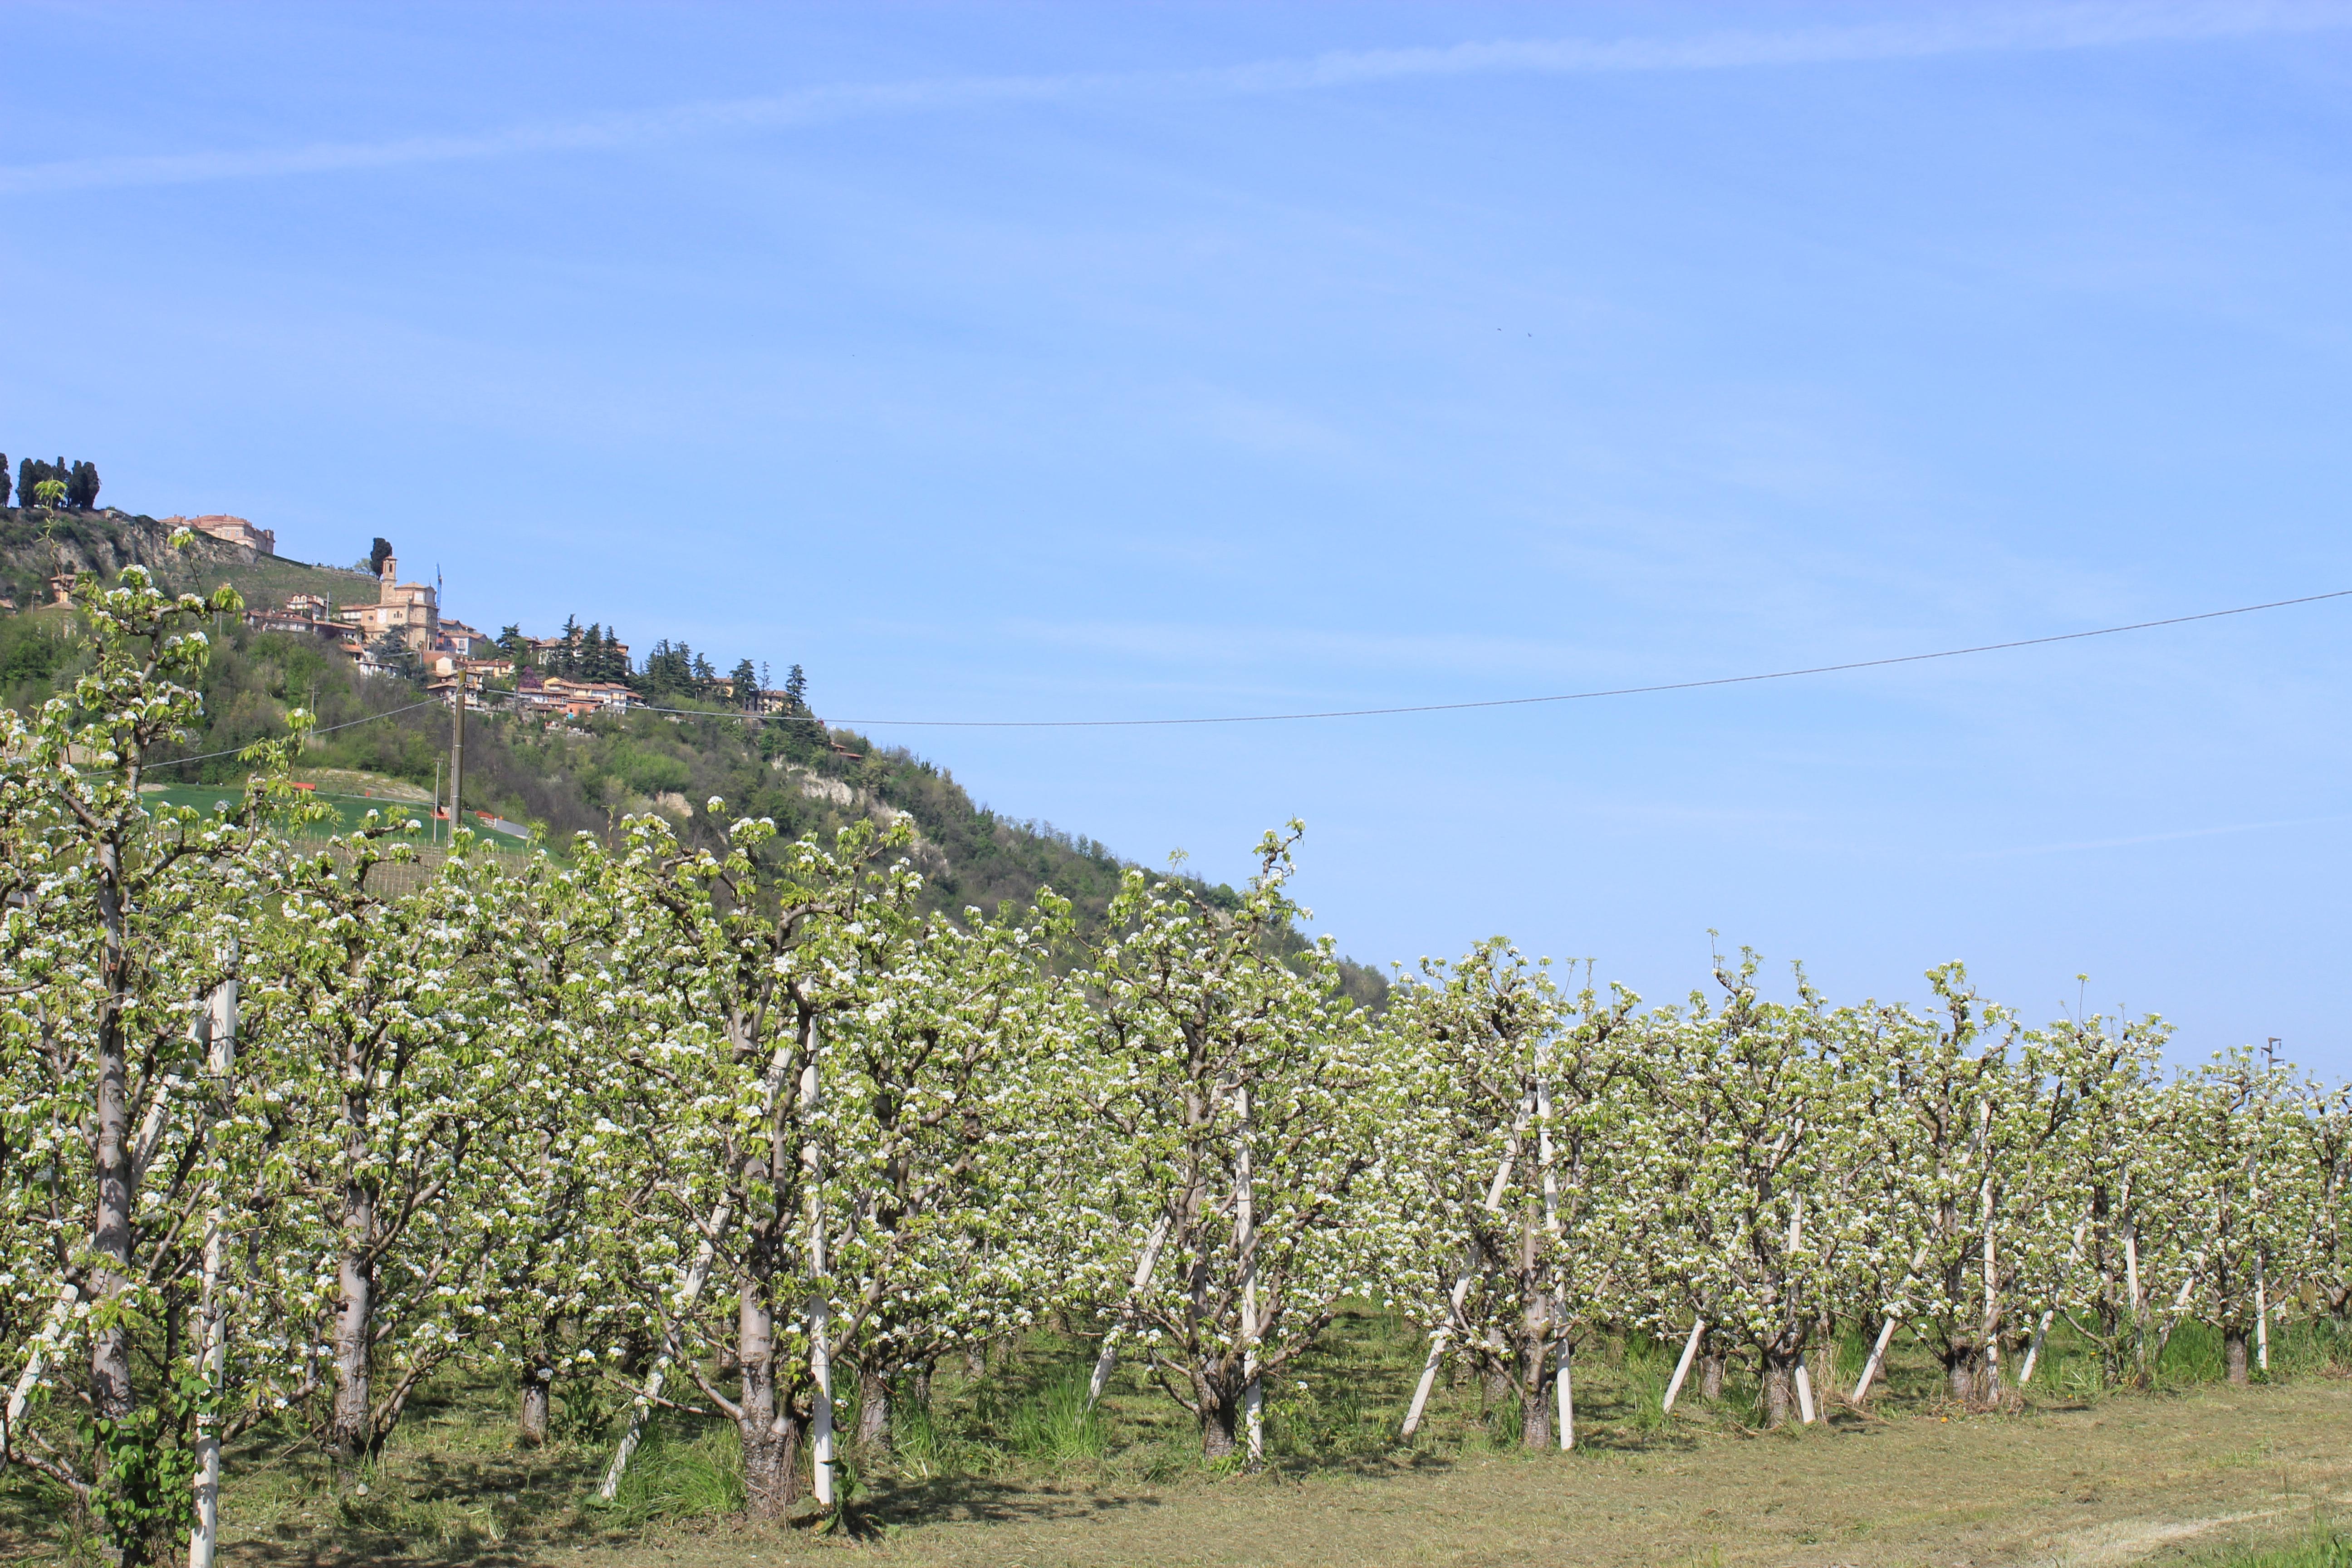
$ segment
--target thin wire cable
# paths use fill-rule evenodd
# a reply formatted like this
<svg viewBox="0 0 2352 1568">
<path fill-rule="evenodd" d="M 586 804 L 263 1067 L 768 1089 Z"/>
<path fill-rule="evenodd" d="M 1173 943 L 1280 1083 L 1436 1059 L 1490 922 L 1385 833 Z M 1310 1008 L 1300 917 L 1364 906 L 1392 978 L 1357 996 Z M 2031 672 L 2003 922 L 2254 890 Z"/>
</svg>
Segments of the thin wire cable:
<svg viewBox="0 0 2352 1568">
<path fill-rule="evenodd" d="M 1222 716 L 1075 720 L 989 720 L 819 719 L 633 705 L 630 710 L 706 718 L 746 717 L 836 726 L 1018 729 L 1118 728 L 1257 723 L 1454 711 L 1556 703 L 1730 686 L 1901 665 L 2062 643 L 2210 620 L 2352 596 L 2352 588 L 2223 609 L 2079 631 L 1920 653 L 1735 676 L 1527 697 L 1361 709 Z M 432 699 L 311 731 L 320 735 L 441 703 Z M 238 754 L 238 748 L 147 764 L 150 770 Z"/>
<path fill-rule="evenodd" d="M 446 706 L 436 700 L 427 700 L 366 717 L 313 730 L 311 734 L 322 734 L 388 718 L 420 708 Z M 240 754 L 244 747 L 144 764 L 146 770 L 181 765 L 185 763 Z"/>
<path fill-rule="evenodd" d="M 2352 596 L 2352 588 L 2224 609 L 2067 633 L 1948 649 L 1743 675 L 1548 695 L 1389 707 L 1243 715 L 1129 719 L 1046 720 L 835 719 L 796 718 L 788 721 L 815 721 L 831 726 L 1024 729 L 1148 727 L 1260 723 L 1439 712 L 1556 703 L 1730 686 L 1893 666 L 2060 643 L 2192 623 Z M 730 717 L 703 710 L 645 707 L 632 710 L 703 717 Z"/>
</svg>

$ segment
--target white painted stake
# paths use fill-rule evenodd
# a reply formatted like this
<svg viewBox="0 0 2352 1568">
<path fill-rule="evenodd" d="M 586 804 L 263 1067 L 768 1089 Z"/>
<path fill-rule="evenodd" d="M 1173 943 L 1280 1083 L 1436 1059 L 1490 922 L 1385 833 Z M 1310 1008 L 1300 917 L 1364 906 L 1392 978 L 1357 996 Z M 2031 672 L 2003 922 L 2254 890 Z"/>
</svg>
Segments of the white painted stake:
<svg viewBox="0 0 2352 1568">
<path fill-rule="evenodd" d="M 624 1473 L 642 1440 L 646 1420 L 664 1387 L 671 1359 L 667 1348 L 658 1354 L 631 1407 L 629 1423 L 598 1491 L 602 1501 L 613 1501 Z M 731 1200 L 724 1197 L 713 1210 L 677 1302 L 679 1310 L 690 1310 L 699 1298 L 713 1267 L 718 1243 L 732 1217 Z"/>
<path fill-rule="evenodd" d="M 2054 1303 L 2042 1316 L 2018 1376 L 2018 1384 L 2021 1389 L 2031 1380 L 2048 1331 L 2053 1321 L 2057 1310 Z M 2078 1259 L 2092 1218 L 2087 1212 L 2074 1232 L 2067 1257 L 2059 1273 L 2058 1285 L 2062 1290 L 2067 1276 Z"/>
<path fill-rule="evenodd" d="M 62 1285 L 42 1329 L 28 1350 L 26 1362 L 10 1394 L 5 1414 L 0 1419 L 0 1468 L 5 1468 L 12 1452 L 14 1435 L 21 1423 L 51 1357 L 82 1299 L 79 1284 L 68 1282 Z M 177 1079 L 167 1078 L 157 1092 L 140 1130 L 134 1148 L 136 1162 L 142 1166 L 157 1147 L 167 1116 L 170 1089 L 177 1085 Z"/>
<path fill-rule="evenodd" d="M 1562 1452 L 1574 1448 L 1574 1412 L 1572 1390 L 1572 1346 L 1564 1335 L 1558 1343 L 1556 1378 L 1559 1433 L 1559 1445 Z"/>
<path fill-rule="evenodd" d="M 1898 1316 L 1890 1311 L 1884 1321 L 1879 1333 L 1848 1403 L 1858 1406 L 1864 1402 L 1879 1369 L 1892 1336 L 1899 1323 Z"/>
<path fill-rule="evenodd" d="M 2056 1309 L 2053 1307 L 2045 1310 L 2038 1322 L 2036 1331 L 2018 1374 L 2018 1386 L 2023 1388 L 2032 1378 L 2047 1333 L 2054 1320 Z"/>
<path fill-rule="evenodd" d="M 194 1481 L 196 1517 L 192 1527 L 188 1557 L 190 1568 L 214 1568 L 218 1536 L 221 1447 L 214 1404 L 225 1380 L 226 1314 L 222 1290 L 228 1218 L 225 1192 L 216 1190 L 204 1244 L 200 1295 L 198 1368 L 207 1386 L 207 1399 L 197 1414 L 196 1427 L 197 1470 Z M 237 1025 L 237 982 L 233 976 L 216 986 L 209 1001 L 206 1019 L 208 1038 L 207 1068 L 215 1082 L 216 1099 L 228 1095 L 226 1082 L 234 1069 Z"/>
<path fill-rule="evenodd" d="M 1801 1356 L 1795 1369 L 1795 1384 L 1798 1396 L 1801 1424 L 1808 1425 L 1814 1423 L 1816 1415 L 1809 1372 Z"/>
<path fill-rule="evenodd" d="M 1163 1213 L 1140 1250 L 1129 1293 L 1122 1305 L 1120 1316 L 1107 1333 L 1090 1380 L 1086 1409 L 1090 1411 L 1101 1397 L 1117 1360 L 1118 1337 L 1130 1326 L 1140 1307 L 1141 1299 L 1156 1268 L 1157 1260 L 1171 1226 L 1172 1217 Z"/>
<path fill-rule="evenodd" d="M 1475 1275 L 1475 1263 L 1465 1268 L 1450 1290 L 1448 1317 L 1433 1334 L 1431 1346 L 1400 1436 L 1409 1440 L 1418 1428 L 1432 1394 L 1440 1364 Z M 1483 1205 L 1489 1214 L 1498 1212 L 1504 1192 L 1515 1163 L 1525 1123 L 1524 1117 L 1516 1127 Z"/>
<path fill-rule="evenodd" d="M 799 1154 L 803 1173 L 811 1284 L 808 1314 L 811 1376 L 814 1386 L 812 1446 L 813 1492 L 816 1501 L 827 1509 L 835 1504 L 833 1384 L 828 1341 L 830 1321 L 825 1237 L 816 1185 L 822 1156 L 814 1136 L 805 1139 Z M 800 1106 L 804 1119 L 812 1121 L 821 1103 L 821 1079 L 814 1049 L 803 1067 L 800 1087 Z"/>
<path fill-rule="evenodd" d="M 1852 1405 L 1860 1406 L 1879 1370 L 1892 1337 L 1900 1321 L 1900 1314 L 1891 1310 L 1887 1313 L 1874 1344 L 1848 1402 Z M 1924 1244 L 1914 1256 L 1902 1282 L 1907 1287 L 1926 1260 L 1929 1247 Z"/>
<path fill-rule="evenodd" d="M 657 1356 L 637 1398 L 633 1402 L 628 1426 L 598 1491 L 601 1500 L 612 1502 L 628 1463 L 642 1441 L 645 1422 L 666 1381 L 671 1358 L 667 1347 Z M 724 1195 L 711 1212 L 677 1306 L 689 1310 L 698 1300 L 714 1264 L 717 1247 L 732 1218 L 732 1199 Z M 774 1047 L 762 1084 L 762 1110 L 772 1107 L 776 1096 L 782 1091 L 792 1058 L 801 1042 L 789 1037 Z"/>
<path fill-rule="evenodd" d="M 1705 1319 L 1695 1319 L 1688 1339 L 1662 1402 L 1662 1414 L 1670 1413 L 1693 1362 L 1706 1327 Z"/>
<path fill-rule="evenodd" d="M 2266 1270 L 2258 1263 L 2256 1287 L 2257 1322 L 2256 1328 L 2258 1368 L 2265 1373 L 2269 1370 L 2269 1340 L 2267 1320 Z"/>
<path fill-rule="evenodd" d="M 79 1285 L 69 1283 L 62 1287 L 42 1330 L 33 1341 L 24 1370 L 12 1388 L 4 1421 L 0 1421 L 0 1467 L 5 1467 L 10 1456 L 14 1436 L 29 1405 L 31 1396 L 46 1371 L 47 1364 L 80 1300 Z"/>
</svg>

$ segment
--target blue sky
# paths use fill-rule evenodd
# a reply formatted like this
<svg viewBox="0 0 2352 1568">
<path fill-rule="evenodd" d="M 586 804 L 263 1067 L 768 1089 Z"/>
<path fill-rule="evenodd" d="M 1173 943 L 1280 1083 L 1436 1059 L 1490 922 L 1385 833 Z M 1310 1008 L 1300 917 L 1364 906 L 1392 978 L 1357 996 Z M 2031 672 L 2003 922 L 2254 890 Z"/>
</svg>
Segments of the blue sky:
<svg viewBox="0 0 2352 1568">
<path fill-rule="evenodd" d="M 16 371 L 0 384 L 0 447 L 96 460 L 116 505 L 248 515 L 298 558 L 350 561 L 381 532 L 472 622 L 550 629 L 567 615 L 809 671 L 821 712 L 842 719 L 1173 717 L 1472 700 L 1871 658 L 2352 588 L 2344 523 L 2352 463 L 2352 7 L 2288 5 L 2039 6 L 92 6 L 16 4 L 0 15 L 13 110 L 0 127 L 0 259 Z M 1496 931 L 1668 1000 L 1705 980 L 1710 931 L 1808 968 L 1834 996 L 1918 997 L 1925 967 L 1965 958 L 1987 991 L 2040 1017 L 2087 1000 L 2176 1019 L 2182 1057 L 2275 1035 L 2306 1065 L 2352 1073 L 2338 984 L 2347 934 L 2348 600 L 2113 638 L 1783 683 L 1543 707 L 1222 729 L 872 731 L 941 761 L 985 803 L 1229 878 L 1265 826 L 1306 818 L 1304 893 L 1348 952 L 1372 962 L 1453 952 Z"/>
</svg>

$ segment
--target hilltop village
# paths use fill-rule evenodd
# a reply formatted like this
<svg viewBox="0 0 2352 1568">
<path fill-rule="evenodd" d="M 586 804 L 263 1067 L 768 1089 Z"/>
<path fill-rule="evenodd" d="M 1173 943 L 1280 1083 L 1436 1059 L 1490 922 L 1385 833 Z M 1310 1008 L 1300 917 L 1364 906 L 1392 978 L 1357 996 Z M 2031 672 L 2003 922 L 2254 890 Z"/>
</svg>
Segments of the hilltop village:
<svg viewBox="0 0 2352 1568">
<path fill-rule="evenodd" d="M 781 688 L 767 688 L 748 658 L 724 676 L 685 645 L 657 644 L 641 668 L 632 664 L 630 647 L 599 624 L 582 628 L 574 619 L 551 637 L 531 637 L 511 624 L 494 637 L 442 611 L 436 584 L 403 581 L 390 542 L 378 538 L 368 563 L 377 574 L 375 597 L 340 602 L 318 593 L 293 593 L 273 606 L 247 606 L 245 619 L 257 631 L 313 636 L 355 657 L 362 673 L 423 679 L 428 689 L 444 695 L 462 691 L 467 707 L 574 717 L 645 706 L 649 693 L 677 693 L 764 714 L 805 714 L 804 682 L 797 665 Z M 267 556 L 274 553 L 274 534 L 235 516 L 161 519 Z"/>
</svg>

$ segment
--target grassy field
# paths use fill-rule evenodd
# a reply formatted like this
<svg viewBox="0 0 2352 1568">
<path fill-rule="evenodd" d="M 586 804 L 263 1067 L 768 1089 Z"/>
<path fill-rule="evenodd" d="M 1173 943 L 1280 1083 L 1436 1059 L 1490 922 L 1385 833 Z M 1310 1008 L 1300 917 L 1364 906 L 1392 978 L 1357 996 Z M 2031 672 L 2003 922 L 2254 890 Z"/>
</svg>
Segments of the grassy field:
<svg viewBox="0 0 2352 1568">
<path fill-rule="evenodd" d="M 370 791 L 355 786 L 341 790 L 316 788 L 311 795 L 335 812 L 334 817 L 310 830 L 316 836 L 348 833 L 360 825 L 372 809 L 390 817 L 398 815 L 425 822 L 431 809 L 429 792 L 393 781 L 383 781 Z M 236 802 L 237 789 L 222 785 L 170 785 L 146 790 L 144 798 L 177 806 L 192 806 L 205 814 Z M 469 817 L 467 826 L 496 848 L 520 852 L 530 848 L 528 838 L 493 828 L 478 817 Z M 429 826 L 419 829 L 420 837 L 429 832 Z M 446 823 L 440 826 L 446 837 Z"/>
<path fill-rule="evenodd" d="M 2333 1509 L 2352 1506 L 2352 1395 L 2333 1335 L 2284 1335 L 2275 1383 L 2228 1388 L 2210 1338 L 2184 1330 L 2151 1392 L 2104 1393 L 2063 1345 L 2023 1410 L 1985 1415 L 1943 1406 L 1925 1358 L 1898 1359 L 1885 1399 L 1808 1429 L 1760 1434 L 1747 1390 L 1659 1415 L 1668 1351 L 1639 1340 L 1592 1347 L 1579 1362 L 1579 1449 L 1525 1456 L 1506 1442 L 1516 1414 L 1484 1410 L 1476 1387 L 1447 1389 L 1429 1427 L 1409 1447 L 1393 1435 L 1417 1363 L 1417 1342 L 1391 1320 L 1358 1315 L 1272 1404 L 1270 1469 L 1255 1477 L 1203 1467 L 1187 1421 L 1126 1368 L 1103 1412 L 1082 1412 L 1087 1343 L 1039 1333 L 973 1373 L 958 1361 L 940 1367 L 930 1419 L 902 1418 L 894 1451 L 856 1456 L 855 1539 L 731 1521 L 740 1495 L 730 1428 L 681 1415 L 655 1435 L 613 1507 L 593 1499 L 609 1441 L 586 1400 L 564 1407 L 572 1436 L 534 1452 L 511 1441 L 509 1389 L 489 1377 L 448 1379 L 432 1390 L 376 1465 L 340 1477 L 292 1426 L 257 1435 L 232 1461 L 226 1561 L 246 1565 L 565 1563 L 601 1568 L 867 1561 L 913 1568 L 988 1564 L 1094 1568 L 1116 1564 L 1894 1564 L 2112 1563 L 2352 1564 L 2352 1552 L 2329 1533 Z M 98 1561 L 47 1495 L 18 1477 L 0 1498 L 0 1552 L 11 1561 Z"/>
</svg>

